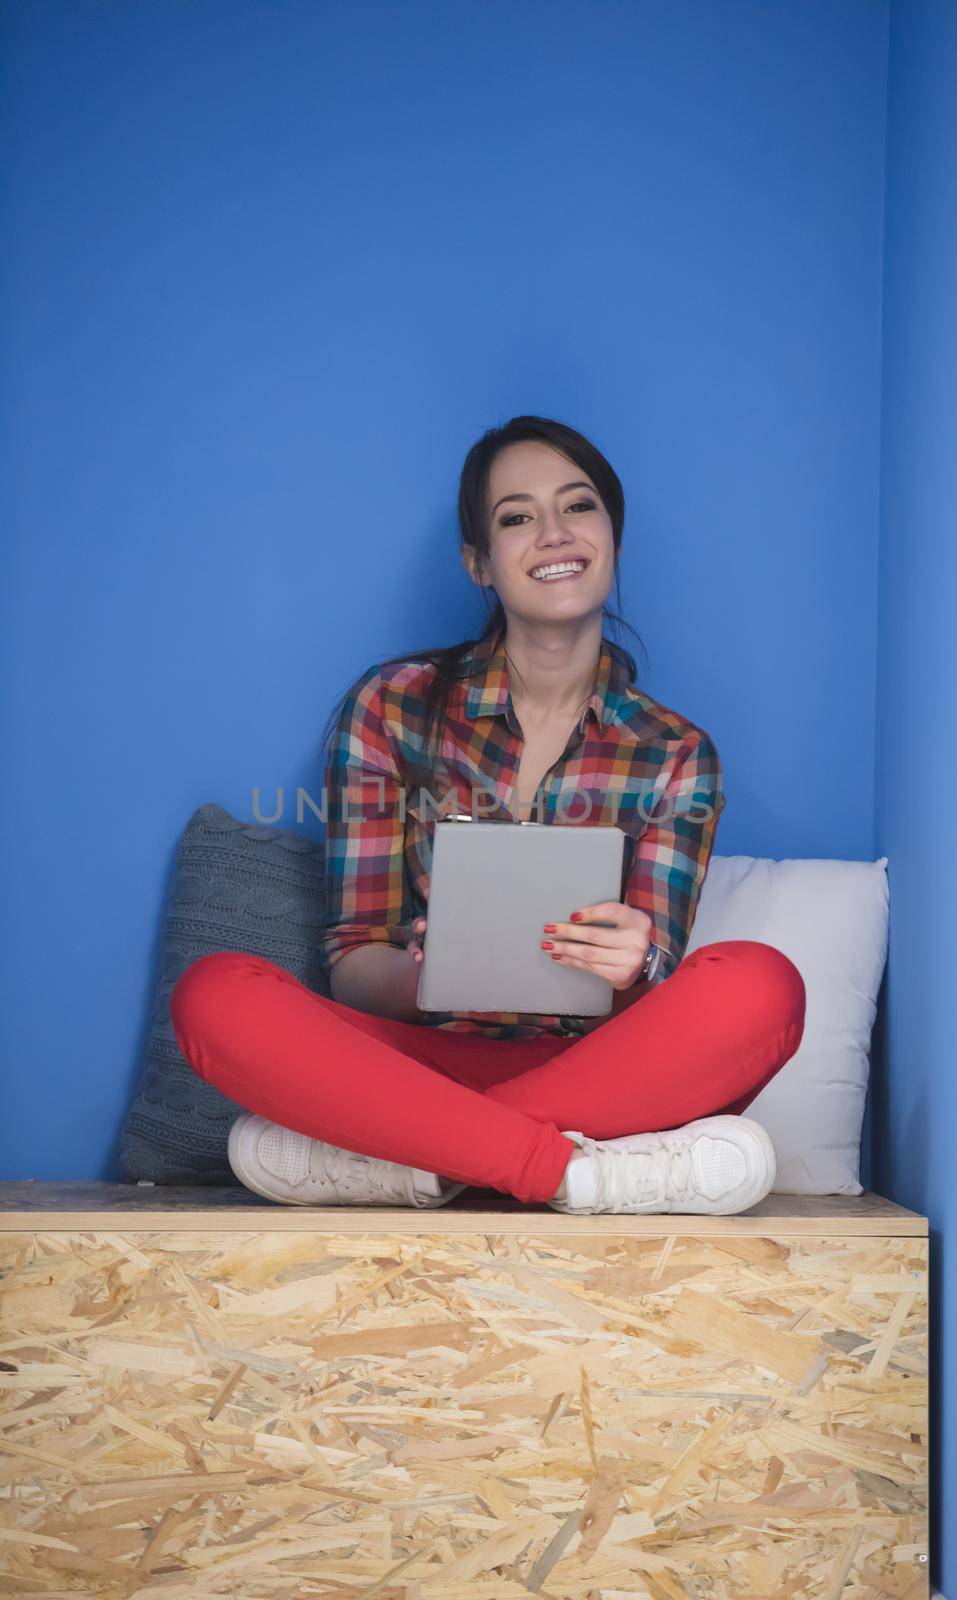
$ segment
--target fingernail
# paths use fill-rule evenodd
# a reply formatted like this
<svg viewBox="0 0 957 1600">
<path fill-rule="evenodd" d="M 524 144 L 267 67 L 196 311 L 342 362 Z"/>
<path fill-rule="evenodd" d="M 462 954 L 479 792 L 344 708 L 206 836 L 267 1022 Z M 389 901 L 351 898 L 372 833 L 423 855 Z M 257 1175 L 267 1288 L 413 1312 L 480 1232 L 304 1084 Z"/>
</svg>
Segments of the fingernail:
<svg viewBox="0 0 957 1600">
<path fill-rule="evenodd" d="M 541 941 L 541 948 L 544 949 L 550 950 L 554 947 L 551 941 Z"/>
<path fill-rule="evenodd" d="M 570 920 L 577 922 L 582 920 L 582 912 L 575 912 L 570 915 Z"/>
<path fill-rule="evenodd" d="M 543 927 L 544 931 L 550 933 L 556 931 L 556 924 L 544 924 Z"/>
</svg>

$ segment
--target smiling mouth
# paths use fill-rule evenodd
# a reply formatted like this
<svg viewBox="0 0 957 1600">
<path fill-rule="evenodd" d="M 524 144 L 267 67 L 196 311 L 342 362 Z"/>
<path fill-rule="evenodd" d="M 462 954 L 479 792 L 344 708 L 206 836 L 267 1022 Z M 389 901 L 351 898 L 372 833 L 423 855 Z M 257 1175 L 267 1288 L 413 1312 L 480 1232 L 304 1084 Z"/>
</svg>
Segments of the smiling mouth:
<svg viewBox="0 0 957 1600">
<path fill-rule="evenodd" d="M 575 558 L 574 563 L 553 564 L 549 567 L 544 567 L 539 576 L 535 577 L 535 572 L 540 569 L 532 569 L 529 575 L 535 581 L 541 583 L 555 583 L 573 580 L 582 576 L 590 563 L 588 558 Z"/>
</svg>

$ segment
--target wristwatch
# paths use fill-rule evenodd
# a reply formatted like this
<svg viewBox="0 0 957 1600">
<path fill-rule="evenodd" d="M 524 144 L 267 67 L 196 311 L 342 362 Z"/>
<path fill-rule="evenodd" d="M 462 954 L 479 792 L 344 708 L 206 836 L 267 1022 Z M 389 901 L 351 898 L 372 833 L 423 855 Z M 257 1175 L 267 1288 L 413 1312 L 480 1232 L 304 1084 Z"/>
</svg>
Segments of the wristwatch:
<svg viewBox="0 0 957 1600">
<path fill-rule="evenodd" d="M 663 954 L 660 948 L 652 942 L 649 946 L 643 966 L 637 981 L 653 981 L 659 969 Z"/>
</svg>

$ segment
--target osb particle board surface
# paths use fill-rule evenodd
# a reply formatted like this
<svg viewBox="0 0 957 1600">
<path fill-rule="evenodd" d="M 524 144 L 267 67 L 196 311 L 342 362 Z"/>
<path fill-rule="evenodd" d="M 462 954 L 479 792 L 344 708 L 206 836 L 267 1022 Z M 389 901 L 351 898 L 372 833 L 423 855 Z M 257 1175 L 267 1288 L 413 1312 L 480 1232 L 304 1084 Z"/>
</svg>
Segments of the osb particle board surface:
<svg viewBox="0 0 957 1600">
<path fill-rule="evenodd" d="M 926 1240 L 870 1236 L 536 1236 L 529 1217 L 520 1236 L 489 1215 L 465 1234 L 397 1232 L 386 1209 L 360 1234 L 198 1231 L 5 1233 L 0 1251 L 0 1592 L 150 1600 L 321 1596 L 331 1600 L 709 1600 L 917 1600 L 926 1596 Z"/>
<path fill-rule="evenodd" d="M 208 1228 L 238 1232 L 268 1226 L 271 1230 L 357 1232 L 381 1228 L 387 1216 L 389 1229 L 398 1233 L 462 1234 L 474 1229 L 474 1216 L 504 1232 L 550 1236 L 602 1231 L 639 1235 L 743 1233 L 836 1236 L 878 1233 L 887 1236 L 926 1236 L 928 1219 L 870 1192 L 857 1197 L 772 1195 L 748 1211 L 731 1217 L 691 1215 L 569 1216 L 545 1206 L 530 1206 L 493 1191 L 467 1190 L 448 1205 L 435 1209 L 332 1207 L 288 1205 L 269 1201 L 240 1185 L 224 1187 L 152 1187 L 94 1182 L 0 1181 L 0 1230 L 32 1230 L 42 1223 L 43 1229 L 104 1227 L 126 1231 Z"/>
</svg>

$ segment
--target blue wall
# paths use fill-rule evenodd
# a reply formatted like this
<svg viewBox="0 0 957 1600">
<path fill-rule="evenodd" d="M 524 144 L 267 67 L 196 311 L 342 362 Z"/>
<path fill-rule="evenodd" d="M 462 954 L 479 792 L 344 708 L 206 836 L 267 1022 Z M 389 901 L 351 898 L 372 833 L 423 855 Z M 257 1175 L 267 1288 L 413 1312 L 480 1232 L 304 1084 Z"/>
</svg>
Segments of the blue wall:
<svg viewBox="0 0 957 1600">
<path fill-rule="evenodd" d="M 136 1074 L 155 971 L 158 927 L 176 841 L 193 808 L 210 799 L 252 818 L 252 788 L 286 791 L 322 789 L 314 750 L 332 701 L 372 659 L 471 633 L 485 614 L 459 563 L 454 502 L 462 457 L 483 428 L 521 410 L 557 415 L 593 435 L 619 470 L 629 500 L 622 568 L 625 608 L 650 648 L 649 691 L 710 729 L 724 758 L 728 802 L 718 847 L 725 853 L 867 857 L 871 854 L 879 417 L 879 351 L 886 12 L 861 0 L 765 4 L 760 0 L 525 0 L 482 4 L 207 0 L 202 5 L 24 0 L 4 8 L 2 138 L 7 176 L 2 375 L 4 497 L 12 584 L 2 648 L 6 767 L 0 827 L 9 854 L 3 967 L 10 1083 L 1 1169 L 7 1177 L 116 1177 L 115 1140 Z"/>
<path fill-rule="evenodd" d="M 891 927 L 882 1046 L 874 1062 L 874 1124 L 881 1129 L 874 1176 L 879 1188 L 931 1218 L 935 1298 L 932 1341 L 935 1385 L 933 1470 L 938 1479 L 939 1583 L 947 1597 L 957 1596 L 957 1461 L 957 1377 L 954 1347 L 957 1312 L 957 1197 L 953 1179 L 957 1109 L 957 993 L 953 920 L 957 881 L 950 808 L 957 789 L 957 276 L 957 9 L 951 0 L 896 3 L 891 8 L 888 99 L 876 786 L 876 850 L 889 856 Z"/>
<path fill-rule="evenodd" d="M 115 1140 L 138 1069 L 170 866 L 185 819 L 207 799 L 251 818 L 253 787 L 272 793 L 321 790 L 315 743 L 333 699 L 374 658 L 473 632 L 485 615 L 458 562 L 454 502 L 461 457 L 483 428 L 525 409 L 556 415 L 590 432 L 619 469 L 629 499 L 622 574 L 626 610 L 652 650 L 647 688 L 711 730 L 723 755 L 728 800 L 717 847 L 723 853 L 891 858 L 891 953 L 872 1097 L 876 1186 L 932 1216 L 938 1277 L 935 1359 L 953 1322 L 955 1205 L 945 1179 L 954 1127 L 954 982 L 946 920 L 954 894 L 946 805 L 955 770 L 955 524 L 957 11 L 950 0 L 489 0 L 479 8 L 440 0 L 206 0 L 201 4 L 13 0 L 0 15 L 5 252 L 0 257 L 0 434 L 5 610 L 0 638 L 5 777 L 0 802 L 6 874 L 1 972 L 7 1092 L 0 1163 L 3 1177 L 116 1178 Z M 934 1452 L 955 1429 L 954 1379 L 938 1372 L 943 1409 Z M 954 1545 L 944 1543 L 940 1580 L 957 1596 Z"/>
</svg>

